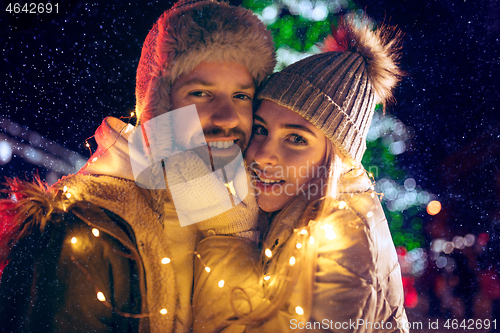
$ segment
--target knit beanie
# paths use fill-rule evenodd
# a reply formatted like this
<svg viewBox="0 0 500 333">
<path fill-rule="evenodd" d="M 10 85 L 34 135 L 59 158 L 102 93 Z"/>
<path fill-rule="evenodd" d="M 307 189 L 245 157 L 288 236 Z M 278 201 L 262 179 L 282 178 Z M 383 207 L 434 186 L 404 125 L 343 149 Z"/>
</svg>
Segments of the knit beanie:
<svg viewBox="0 0 500 333">
<path fill-rule="evenodd" d="M 392 98 L 392 91 L 401 78 L 402 72 L 397 65 L 401 34 L 394 29 L 384 26 L 373 31 L 369 28 L 367 16 L 355 21 L 354 17 L 344 17 L 337 30 L 325 40 L 323 53 L 308 57 L 289 66 L 278 73 L 273 74 L 258 95 L 258 99 L 266 99 L 295 111 L 322 131 L 344 154 L 355 165 L 359 165 L 366 148 L 365 142 L 376 104 L 381 103 L 385 106 L 386 102 Z"/>
<path fill-rule="evenodd" d="M 276 63 L 274 45 L 270 32 L 266 30 L 265 25 L 249 10 L 213 0 L 180 0 L 171 9 L 166 11 L 153 26 L 144 42 L 136 78 L 136 114 L 142 123 L 166 112 L 171 110 L 170 99 L 170 89 L 175 79 L 181 75 L 188 73 L 203 61 L 233 62 L 245 66 L 254 80 L 256 84 L 261 84 L 262 80 L 272 73 Z"/>
</svg>

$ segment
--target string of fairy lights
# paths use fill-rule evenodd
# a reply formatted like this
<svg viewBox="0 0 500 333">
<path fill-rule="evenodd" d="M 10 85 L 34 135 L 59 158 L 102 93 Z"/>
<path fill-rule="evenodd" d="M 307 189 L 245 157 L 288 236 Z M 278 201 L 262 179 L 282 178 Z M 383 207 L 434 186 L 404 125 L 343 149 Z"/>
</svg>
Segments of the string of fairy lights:
<svg viewBox="0 0 500 333">
<path fill-rule="evenodd" d="M 397 119 L 388 115 L 382 116 L 380 112 L 376 112 L 368 134 L 368 148 L 363 163 L 374 179 L 379 178 L 375 183 L 375 190 L 383 195 L 381 200 L 387 210 L 387 215 L 394 241 L 397 246 L 404 246 L 409 250 L 423 248 L 425 240 L 422 235 L 422 218 L 416 217 L 411 220 L 411 230 L 402 230 L 403 222 L 399 215 L 392 215 L 414 208 L 420 211 L 427 207 L 427 211 L 431 216 L 436 214 L 441 210 L 440 205 L 435 196 L 419 187 L 413 178 L 407 178 L 402 184 L 390 178 L 391 171 L 386 177 L 380 177 L 379 161 L 373 160 L 373 156 L 382 145 L 389 152 L 392 144 L 399 141 L 404 146 L 412 137 L 411 132 Z M 49 170 L 48 176 L 56 174 L 55 179 L 45 179 L 50 183 L 54 183 L 60 176 L 75 173 L 86 165 L 85 157 L 41 136 L 36 132 L 30 130 L 6 118 L 0 118 L 0 164 L 7 164 L 13 156 L 21 157 L 28 162 L 45 168 Z M 98 156 L 94 156 L 89 143 L 90 137 L 84 142 L 92 157 L 86 164 L 94 163 L 105 151 Z M 129 126 L 135 115 L 133 111 L 128 118 L 127 122 L 122 131 Z M 412 272 L 419 275 L 420 269 L 413 269 Z"/>
<path fill-rule="evenodd" d="M 127 132 L 132 130 L 134 126 L 130 123 L 136 117 L 136 113 L 132 110 L 129 117 L 120 117 L 120 119 L 126 119 L 127 121 L 117 134 L 117 135 L 113 143 L 112 143 L 102 152 L 99 155 L 95 156 L 94 155 L 91 148 L 89 141 L 90 139 L 94 138 L 95 135 L 94 135 L 90 137 L 85 140 L 85 145 L 89 150 L 91 159 L 89 159 L 85 165 L 82 167 L 84 168 L 89 165 L 94 163 L 103 155 L 110 149 L 112 148 L 119 139 L 123 131 Z"/>
<path fill-rule="evenodd" d="M 291 267 L 301 263 L 300 259 L 302 257 L 300 252 L 310 250 L 307 246 L 319 246 L 320 242 L 323 246 L 329 244 L 329 242 L 337 241 L 337 234 L 333 225 L 327 222 L 311 220 L 305 227 L 298 228 L 293 231 L 296 237 L 294 252 L 288 259 L 288 266 Z M 114 308 L 103 291 L 95 284 L 90 276 L 87 276 L 89 282 L 94 285 L 96 292 L 96 300 L 102 303 L 107 307 L 112 309 L 121 316 L 137 318 L 149 317 L 153 315 L 167 315 L 169 311 L 165 308 L 149 309 L 149 313 L 132 314 L 128 313 L 124 313 Z M 62 207 L 64 211 L 68 210 L 76 200 L 77 195 L 73 195 L 68 187 L 64 186 L 62 189 Z M 279 275 L 273 276 L 264 274 L 259 279 L 260 283 L 259 287 L 270 286 L 276 281 L 280 281 L 283 277 Z M 239 288 L 239 286 L 234 286 L 223 277 L 216 276 L 213 283 L 222 290 L 224 288 Z M 205 272 L 211 276 L 214 272 L 212 268 L 206 265 L 201 255 L 196 250 L 189 253 L 194 255 L 204 267 Z M 74 251 L 78 252 L 82 242 L 75 236 L 69 239 L 69 244 Z M 275 254 L 270 248 L 265 248 L 264 253 L 267 260 L 271 260 L 281 250 L 277 250 Z M 296 304 L 292 306 L 298 316 L 303 316 L 305 312 L 302 304 Z M 349 210 L 354 214 L 359 214 L 351 209 L 345 201 L 340 201 L 338 204 L 338 209 L 343 210 Z M 160 265 L 171 265 L 174 259 L 167 257 L 160 258 Z M 91 232 L 95 238 L 99 238 L 103 235 L 100 229 L 93 227 Z M 72 256 L 73 262 L 88 275 L 84 267 Z M 373 212 L 368 212 L 365 217 L 369 219 L 373 216 Z M 378 194 L 371 189 L 371 196 L 374 197 Z M 352 228 L 357 228 L 353 224 Z"/>
</svg>

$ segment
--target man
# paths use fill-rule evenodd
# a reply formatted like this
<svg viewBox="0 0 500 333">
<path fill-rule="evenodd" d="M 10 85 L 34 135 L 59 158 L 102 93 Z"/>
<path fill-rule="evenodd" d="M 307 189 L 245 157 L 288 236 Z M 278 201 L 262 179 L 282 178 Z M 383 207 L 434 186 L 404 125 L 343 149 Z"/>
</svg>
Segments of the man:
<svg viewBox="0 0 500 333">
<path fill-rule="evenodd" d="M 11 190 L 18 200 L 0 203 L 9 208 L 6 215 L 13 224 L 10 245 L 14 244 L 0 282 L 0 332 L 131 332 L 140 331 L 163 332 L 184 332 L 192 330 L 191 300 L 195 246 L 204 234 L 224 234 L 255 238 L 253 230 L 257 207 L 246 199 L 226 214 L 205 213 L 212 208 L 210 200 L 189 206 L 185 215 L 196 223 L 181 228 L 172 198 L 172 180 L 186 178 L 186 168 L 197 163 L 197 156 L 204 157 L 198 146 L 205 146 L 213 158 L 208 165 L 215 172 L 237 155 L 235 146 L 244 151 L 250 137 L 252 125 L 252 102 L 256 86 L 274 69 L 275 59 L 272 38 L 258 18 L 247 10 L 214 1 L 182 1 L 161 16 L 146 38 L 137 72 L 136 95 L 136 113 L 141 123 L 137 131 L 115 118 L 107 117 L 95 134 L 99 148 L 78 174 L 64 178 L 49 189 L 30 183 L 11 181 Z M 189 130 L 191 121 L 181 130 L 176 127 L 184 122 L 182 116 L 170 123 L 155 121 L 156 117 L 194 104 L 204 138 L 200 138 L 197 130 Z M 199 155 L 188 154 L 193 160 L 167 160 L 174 149 L 191 150 Z M 128 139 L 138 133 L 143 134 L 135 145 L 129 145 Z M 133 147 L 142 147 L 148 156 L 144 157 Z M 149 157 L 149 165 L 138 168 Z M 165 186 L 165 172 L 167 176 L 169 186 Z M 213 217 L 206 222 L 203 217 Z"/>
</svg>

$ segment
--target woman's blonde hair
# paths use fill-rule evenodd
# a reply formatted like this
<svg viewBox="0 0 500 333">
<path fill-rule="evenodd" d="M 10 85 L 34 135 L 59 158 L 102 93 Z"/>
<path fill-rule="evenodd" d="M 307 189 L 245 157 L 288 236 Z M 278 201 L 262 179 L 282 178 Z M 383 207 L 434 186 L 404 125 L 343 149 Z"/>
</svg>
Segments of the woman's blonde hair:
<svg viewBox="0 0 500 333">
<path fill-rule="evenodd" d="M 344 155 L 338 147 L 329 140 L 328 141 L 328 147 L 326 159 L 325 158 L 326 173 L 323 178 L 324 184 L 324 195 L 320 198 L 321 206 L 318 212 L 314 218 L 318 219 L 326 214 L 330 214 L 331 210 L 332 202 L 336 200 L 342 190 L 339 186 L 340 178 L 356 166 Z"/>
</svg>

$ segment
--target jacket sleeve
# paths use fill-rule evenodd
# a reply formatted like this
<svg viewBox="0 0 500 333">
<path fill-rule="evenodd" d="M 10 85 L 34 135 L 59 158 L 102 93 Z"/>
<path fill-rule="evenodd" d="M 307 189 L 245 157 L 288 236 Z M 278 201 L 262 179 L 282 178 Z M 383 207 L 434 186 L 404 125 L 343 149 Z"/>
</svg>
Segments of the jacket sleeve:
<svg viewBox="0 0 500 333">
<path fill-rule="evenodd" d="M 104 233 L 97 234 L 92 228 L 70 213 L 59 215 L 54 213 L 52 219 L 42 232 L 35 227 L 30 234 L 16 243 L 10 254 L 10 258 L 1 278 L 0 289 L 0 320 L 3 324 L 0 331 L 8 332 L 128 332 L 137 330 L 138 320 L 126 315 L 140 311 L 140 293 L 137 287 L 139 278 L 136 263 L 125 255 L 126 251 L 116 239 Z"/>
<path fill-rule="evenodd" d="M 403 292 L 400 269 L 392 240 L 382 208 L 370 200 L 369 196 L 355 199 L 349 202 L 350 208 L 338 210 L 329 217 L 336 237 L 329 241 L 319 235 L 317 265 L 313 296 L 313 306 L 310 322 L 321 322 L 325 331 L 344 332 L 407 332 L 407 322 L 403 304 Z"/>
</svg>

